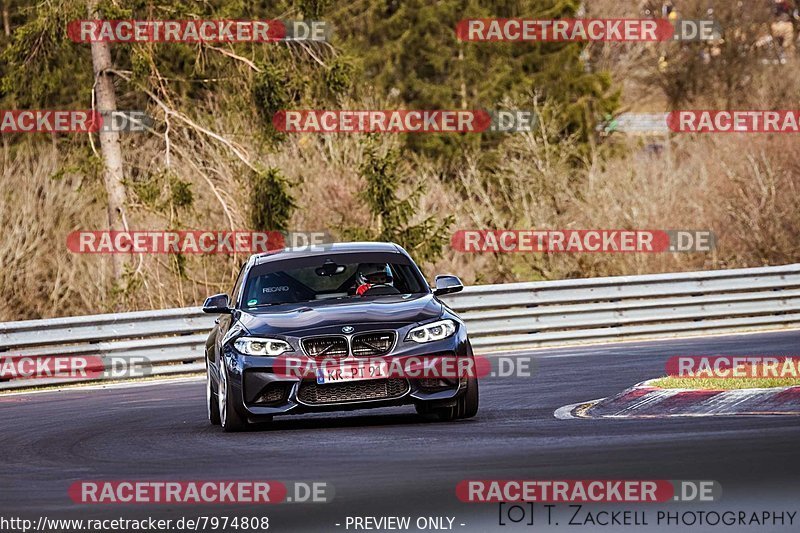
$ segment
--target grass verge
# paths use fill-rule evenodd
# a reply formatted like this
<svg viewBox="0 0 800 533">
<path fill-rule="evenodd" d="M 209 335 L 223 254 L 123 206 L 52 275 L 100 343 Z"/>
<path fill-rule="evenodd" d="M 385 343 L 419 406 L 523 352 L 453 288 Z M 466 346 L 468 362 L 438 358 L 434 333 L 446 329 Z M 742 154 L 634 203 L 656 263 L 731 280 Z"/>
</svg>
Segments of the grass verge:
<svg viewBox="0 0 800 533">
<path fill-rule="evenodd" d="M 754 388 L 767 388 L 800 386 L 800 378 L 693 378 L 663 377 L 648 384 L 656 387 L 670 389 L 721 390 L 734 390 Z"/>
</svg>

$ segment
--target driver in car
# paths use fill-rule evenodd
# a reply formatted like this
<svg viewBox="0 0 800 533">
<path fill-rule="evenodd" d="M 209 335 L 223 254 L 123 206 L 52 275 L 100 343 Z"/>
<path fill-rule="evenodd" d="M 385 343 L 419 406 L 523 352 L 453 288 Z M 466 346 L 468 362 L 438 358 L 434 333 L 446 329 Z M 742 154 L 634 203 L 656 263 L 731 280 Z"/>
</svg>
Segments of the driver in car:
<svg viewBox="0 0 800 533">
<path fill-rule="evenodd" d="M 393 285 L 393 276 L 389 264 L 371 264 L 361 266 L 357 275 L 356 280 L 357 285 L 356 294 L 360 296 L 369 296 L 382 295 L 401 294 Z"/>
</svg>

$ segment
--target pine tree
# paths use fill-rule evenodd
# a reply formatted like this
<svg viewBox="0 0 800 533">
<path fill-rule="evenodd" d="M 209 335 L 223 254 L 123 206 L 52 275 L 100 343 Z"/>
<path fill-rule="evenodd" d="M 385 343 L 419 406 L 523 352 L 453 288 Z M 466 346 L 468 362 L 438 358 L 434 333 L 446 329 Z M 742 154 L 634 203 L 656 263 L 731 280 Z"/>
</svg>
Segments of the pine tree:
<svg viewBox="0 0 800 533">
<path fill-rule="evenodd" d="M 601 72 L 593 72 L 581 61 L 584 43 L 534 42 L 459 42 L 454 29 L 459 21 L 468 18 L 574 18 L 581 0 L 498 0 L 488 1 L 466 0 L 390 0 L 372 1 L 331 14 L 342 18 L 336 26 L 346 46 L 363 53 L 364 80 L 370 80 L 382 93 L 397 92 L 402 103 L 412 108 L 439 109 L 496 109 L 504 99 L 526 96 L 534 92 L 555 102 L 562 110 L 567 134 L 580 133 L 581 139 L 588 140 L 598 119 L 613 111 L 617 104 L 617 95 L 612 92 L 610 76 Z M 410 146 L 437 150 L 464 140 L 458 137 L 425 135 L 409 137 Z"/>
<path fill-rule="evenodd" d="M 395 148 L 390 148 L 382 154 L 373 138 L 368 138 L 365 143 L 365 159 L 360 169 L 360 173 L 367 185 L 360 195 L 372 216 L 373 227 L 367 228 L 349 228 L 344 231 L 348 237 L 359 240 L 394 242 L 402 246 L 416 257 L 422 261 L 432 262 L 441 257 L 442 250 L 448 239 L 447 231 L 453 222 L 451 215 L 440 220 L 432 216 L 414 224 L 411 223 L 420 197 L 425 191 L 423 183 L 412 184 L 412 192 L 404 198 L 398 197 L 398 191 L 408 184 L 408 180 L 403 177 L 399 167 L 399 151 Z"/>
<path fill-rule="evenodd" d="M 289 184 L 278 168 L 269 168 L 253 175 L 251 180 L 250 209 L 250 220 L 252 229 L 258 231 L 288 231 L 288 224 L 296 205 L 289 189 Z"/>
</svg>

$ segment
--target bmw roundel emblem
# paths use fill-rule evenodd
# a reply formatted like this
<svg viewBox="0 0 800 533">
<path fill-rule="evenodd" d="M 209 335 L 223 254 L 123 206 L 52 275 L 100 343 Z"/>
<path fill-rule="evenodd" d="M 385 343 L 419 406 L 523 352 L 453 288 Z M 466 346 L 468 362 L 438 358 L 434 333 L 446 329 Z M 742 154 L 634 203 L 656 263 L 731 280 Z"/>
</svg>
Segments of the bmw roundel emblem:
<svg viewBox="0 0 800 533">
<path fill-rule="evenodd" d="M 354 331 L 354 328 L 351 326 L 346 326 L 342 327 L 342 332 L 345 333 L 350 333 Z"/>
</svg>

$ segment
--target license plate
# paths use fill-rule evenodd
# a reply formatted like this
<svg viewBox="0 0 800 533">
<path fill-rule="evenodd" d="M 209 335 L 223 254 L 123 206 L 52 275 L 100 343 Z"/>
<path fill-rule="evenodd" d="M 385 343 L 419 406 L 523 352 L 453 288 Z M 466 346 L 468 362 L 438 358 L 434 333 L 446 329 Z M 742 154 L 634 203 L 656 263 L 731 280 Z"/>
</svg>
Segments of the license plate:
<svg viewBox="0 0 800 533">
<path fill-rule="evenodd" d="M 362 363 L 357 363 L 338 365 L 334 365 L 316 370 L 316 380 L 317 384 L 321 384 L 345 382 L 386 378 L 388 374 L 387 366 L 386 362 L 364 362 Z"/>
</svg>

